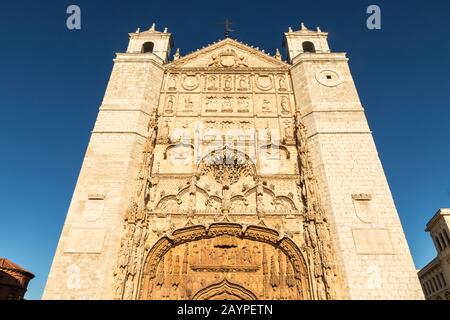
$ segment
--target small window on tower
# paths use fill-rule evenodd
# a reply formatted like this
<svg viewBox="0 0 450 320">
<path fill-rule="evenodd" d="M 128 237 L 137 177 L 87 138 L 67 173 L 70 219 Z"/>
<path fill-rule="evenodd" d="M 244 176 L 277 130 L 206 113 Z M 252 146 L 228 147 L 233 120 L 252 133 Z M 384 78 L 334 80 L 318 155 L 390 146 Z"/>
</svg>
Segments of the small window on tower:
<svg viewBox="0 0 450 320">
<path fill-rule="evenodd" d="M 332 77 L 331 75 L 327 75 L 326 77 L 329 81 L 330 79 L 331 81 Z"/>
<path fill-rule="evenodd" d="M 303 51 L 306 53 L 314 53 L 316 52 L 314 44 L 312 42 L 306 41 L 307 42 L 303 42 L 302 47 L 303 45 Z"/>
<path fill-rule="evenodd" d="M 142 49 L 142 53 L 153 53 L 154 47 L 154 43 L 152 42 L 147 42 L 143 44 Z"/>
</svg>

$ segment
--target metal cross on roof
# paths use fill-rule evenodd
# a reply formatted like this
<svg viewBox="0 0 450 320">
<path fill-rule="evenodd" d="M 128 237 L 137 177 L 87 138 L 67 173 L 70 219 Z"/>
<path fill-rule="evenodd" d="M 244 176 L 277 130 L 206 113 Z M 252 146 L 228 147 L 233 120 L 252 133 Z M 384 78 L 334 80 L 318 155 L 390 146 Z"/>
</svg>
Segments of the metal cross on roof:
<svg viewBox="0 0 450 320">
<path fill-rule="evenodd" d="M 229 38 L 231 33 L 231 32 L 235 31 L 231 29 L 232 21 L 231 21 L 228 19 L 226 19 L 224 23 L 225 29 L 225 38 Z"/>
</svg>

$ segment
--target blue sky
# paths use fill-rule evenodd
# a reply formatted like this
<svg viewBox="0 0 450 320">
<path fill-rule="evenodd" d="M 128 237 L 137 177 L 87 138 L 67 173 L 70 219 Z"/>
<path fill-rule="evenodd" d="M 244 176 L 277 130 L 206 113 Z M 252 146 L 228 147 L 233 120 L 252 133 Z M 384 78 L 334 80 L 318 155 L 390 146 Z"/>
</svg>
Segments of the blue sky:
<svg viewBox="0 0 450 320">
<path fill-rule="evenodd" d="M 281 48 L 282 34 L 291 26 L 297 29 L 302 20 L 311 28 L 318 26 L 330 33 L 330 45 L 333 51 L 348 52 L 352 72 L 376 142 L 417 268 L 422 267 L 436 255 L 430 238 L 424 231 L 426 222 L 441 207 L 450 207 L 450 129 L 450 58 L 449 20 L 450 5 L 449 1 L 289 1 L 195 1 L 112 0 L 108 1 L 0 1 L 0 35 L 2 42 L 0 53 L 0 147 L 0 256 L 6 257 L 35 273 L 36 277 L 29 286 L 28 299 L 40 299 L 94 122 L 110 75 L 114 53 L 126 51 L 128 32 L 134 32 L 137 27 L 148 28 L 155 20 L 160 28 L 167 26 L 174 35 L 175 45 L 185 54 L 224 37 L 221 23 L 226 17 L 234 21 L 234 38 L 274 53 L 276 48 Z M 69 31 L 66 27 L 66 8 L 71 4 L 80 5 L 82 12 L 82 31 Z M 366 8 L 371 4 L 378 4 L 382 11 L 382 31 L 371 31 L 366 28 Z"/>
</svg>

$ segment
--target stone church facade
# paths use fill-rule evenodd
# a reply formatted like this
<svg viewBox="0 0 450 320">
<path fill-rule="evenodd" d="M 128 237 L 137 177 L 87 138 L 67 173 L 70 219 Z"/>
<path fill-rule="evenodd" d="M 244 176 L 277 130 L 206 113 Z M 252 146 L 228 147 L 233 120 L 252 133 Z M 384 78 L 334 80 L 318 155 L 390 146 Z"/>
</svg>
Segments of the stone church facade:
<svg viewBox="0 0 450 320">
<path fill-rule="evenodd" d="M 422 299 L 423 295 L 402 228 L 348 65 L 346 54 L 330 52 L 326 32 L 307 29 L 303 24 L 299 31 L 290 30 L 284 34 L 287 62 L 282 61 L 279 51 L 273 56 L 243 43 L 227 38 L 183 57 L 178 50 L 169 62 L 169 55 L 173 45 L 172 35 L 166 30 L 159 32 L 154 26 L 147 31 L 131 33 L 127 52 L 117 54 L 111 77 L 90 141 L 44 293 L 44 299 L 246 299 Z"/>
</svg>

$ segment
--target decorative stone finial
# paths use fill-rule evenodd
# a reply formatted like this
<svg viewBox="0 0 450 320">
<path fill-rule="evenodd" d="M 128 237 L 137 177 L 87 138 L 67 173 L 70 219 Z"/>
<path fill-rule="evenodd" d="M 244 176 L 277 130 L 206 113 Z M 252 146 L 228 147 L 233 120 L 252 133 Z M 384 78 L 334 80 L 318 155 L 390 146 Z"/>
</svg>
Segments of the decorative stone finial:
<svg viewBox="0 0 450 320">
<path fill-rule="evenodd" d="M 317 27 L 317 32 L 322 32 L 320 28 L 321 27 Z"/>
<path fill-rule="evenodd" d="M 302 21 L 301 23 L 301 30 L 303 31 L 308 30 L 308 29 Z"/>
<path fill-rule="evenodd" d="M 167 33 L 168 32 L 168 28 L 166 27 L 165 26 L 164 33 Z"/>
<path fill-rule="evenodd" d="M 174 61 L 175 61 L 181 58 L 180 51 L 179 47 L 178 49 L 177 47 L 176 53 L 174 55 Z"/>
<path fill-rule="evenodd" d="M 153 23 L 150 29 L 151 31 L 155 31 L 156 29 L 156 25 L 157 24 Z"/>
<path fill-rule="evenodd" d="M 275 56 L 274 56 L 276 59 L 281 61 L 281 54 L 278 48 L 276 50 Z"/>
<path fill-rule="evenodd" d="M 140 27 L 138 27 L 135 33 L 140 33 Z"/>
<path fill-rule="evenodd" d="M 288 32 L 293 32 L 293 31 L 292 27 L 289 27 L 288 30 Z"/>
</svg>

